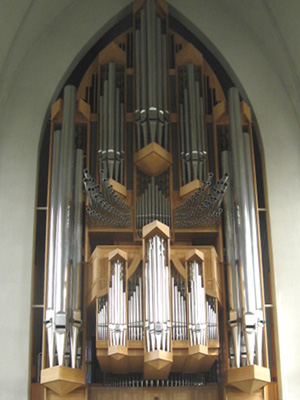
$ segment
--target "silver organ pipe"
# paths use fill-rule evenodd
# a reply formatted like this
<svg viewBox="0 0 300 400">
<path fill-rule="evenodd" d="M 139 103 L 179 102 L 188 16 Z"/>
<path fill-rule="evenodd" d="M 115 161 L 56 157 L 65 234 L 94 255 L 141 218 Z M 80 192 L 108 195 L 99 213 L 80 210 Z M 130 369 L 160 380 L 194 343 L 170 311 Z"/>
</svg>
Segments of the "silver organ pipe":
<svg viewBox="0 0 300 400">
<path fill-rule="evenodd" d="M 54 367 L 55 345 L 55 337 L 54 333 L 55 329 L 54 318 L 54 283 L 56 244 L 56 218 L 58 202 L 58 187 L 57 183 L 59 171 L 60 153 L 60 149 L 61 131 L 55 131 L 53 137 L 52 164 L 51 187 L 50 212 L 49 223 L 49 247 L 47 285 L 46 314 L 45 321 L 47 332 L 48 353 L 49 367 Z"/>
<path fill-rule="evenodd" d="M 72 368 L 76 367 L 78 348 L 78 341 L 79 331 L 82 322 L 81 313 L 81 281 L 82 259 L 82 236 L 83 232 L 82 219 L 82 214 L 83 194 L 82 187 L 83 165 L 83 150 L 77 149 L 76 153 L 75 170 L 74 197 L 74 226 L 73 228 L 74 232 L 73 236 L 74 240 L 73 247 L 73 258 L 71 278 L 72 287 L 72 291 L 70 304 L 72 312 L 71 319 L 71 324 L 72 328 L 70 333 L 71 337 L 71 364 Z"/>
<path fill-rule="evenodd" d="M 186 300 L 185 281 L 181 278 L 180 278 L 174 274 L 171 279 L 172 301 L 172 340 L 187 340 L 187 329 Z"/>
<path fill-rule="evenodd" d="M 195 179 L 202 181 L 206 180 L 206 161 L 204 111 L 203 98 L 201 97 L 199 68 L 190 63 L 186 66 L 179 67 L 179 113 L 180 125 L 179 123 L 180 133 L 181 158 L 182 168 L 182 184 L 184 185 Z"/>
<path fill-rule="evenodd" d="M 228 188 L 223 199 L 224 211 L 224 218 L 225 222 L 224 226 L 226 249 L 228 268 L 229 301 L 230 312 L 229 323 L 231 331 L 231 337 L 232 343 L 230 352 L 234 361 L 234 365 L 239 368 L 240 367 L 241 351 L 241 321 L 242 315 L 240 293 L 240 281 L 238 265 L 236 261 L 238 259 L 237 250 L 237 242 L 234 211 L 233 202 L 233 197 L 231 180 L 229 178 L 228 183 Z M 228 151 L 221 151 L 221 163 L 222 173 L 226 173 L 232 176 L 230 167 Z"/>
<path fill-rule="evenodd" d="M 75 122 L 76 100 L 76 88 L 72 86 L 66 86 L 64 90 L 64 103 L 62 131 L 55 131 L 53 138 L 53 148 L 50 211 L 49 238 L 49 249 L 46 310 L 45 324 L 47 329 L 49 366 L 53 367 L 55 363 L 54 356 L 56 347 L 58 365 L 69 365 L 70 359 L 72 368 L 77 368 L 80 363 L 79 335 L 81 324 L 81 274 L 82 252 L 82 189 L 83 155 L 82 150 L 77 150 L 75 159 Z"/>
<path fill-rule="evenodd" d="M 213 185 L 211 182 L 213 175 L 211 172 L 208 176 L 208 180 L 203 182 L 203 185 L 187 200 L 182 204 L 175 208 L 175 223 L 177 227 L 186 228 L 205 226 L 213 226 L 217 223 L 218 219 L 222 212 L 221 203 L 224 195 L 227 189 L 228 174 L 224 174 L 222 178 Z"/>
<path fill-rule="evenodd" d="M 143 340 L 143 320 L 142 297 L 142 278 L 140 273 L 134 276 L 128 283 L 128 340 Z"/>
<path fill-rule="evenodd" d="M 147 257 L 145 265 L 145 323 L 146 339 L 147 343 L 146 347 L 148 352 L 159 350 L 170 351 L 170 309 L 169 286 L 169 269 L 166 256 L 166 243 L 165 239 L 157 235 L 147 239 L 146 248 Z"/>
<path fill-rule="evenodd" d="M 108 303 L 107 296 L 98 299 L 98 305 L 97 328 L 98 340 L 107 340 L 108 338 Z"/>
<path fill-rule="evenodd" d="M 171 212 L 170 201 L 162 191 L 159 185 L 155 181 L 155 177 L 152 177 L 150 182 L 147 185 L 145 190 L 137 199 L 137 213 L 136 217 L 137 223 L 137 229 L 141 230 L 143 226 L 153 221 L 158 220 L 166 225 L 170 226 L 171 222 Z"/>
<path fill-rule="evenodd" d="M 207 339 L 210 340 L 216 340 L 218 339 L 217 320 L 217 310 L 216 312 L 217 304 L 217 300 L 207 295 L 206 300 L 206 306 L 207 326 Z"/>
<path fill-rule="evenodd" d="M 201 269 L 202 267 L 200 261 L 194 260 L 188 263 L 189 273 L 189 288 L 188 292 L 189 308 L 189 326 L 190 344 L 191 346 L 198 345 L 207 345 L 206 336 L 206 306 L 205 291 L 203 281 L 203 277 L 201 273 Z"/>
<path fill-rule="evenodd" d="M 99 226 L 129 227 L 131 224 L 131 209 L 115 192 L 112 185 L 110 185 L 108 179 L 103 176 L 105 174 L 104 170 L 100 170 L 100 180 L 102 184 L 101 191 L 100 186 L 95 183 L 95 179 L 91 177 L 91 176 L 86 168 L 84 171 L 84 179 L 83 181 L 88 200 L 89 205 L 86 209 L 92 225 Z"/>
<path fill-rule="evenodd" d="M 162 30 L 162 21 L 160 16 L 156 15 L 155 6 L 155 0 L 147 0 L 145 8 L 140 11 L 139 26 L 136 32 L 135 68 L 137 73 L 136 78 L 136 104 L 135 117 L 137 128 L 137 144 L 138 150 L 151 142 L 156 142 L 161 146 L 168 147 L 168 129 L 169 117 L 167 93 L 167 76 L 166 35 Z M 140 81 L 137 79 L 141 77 Z"/>
<path fill-rule="evenodd" d="M 264 321 L 263 320 L 261 282 L 259 270 L 258 254 L 257 231 L 254 201 L 253 186 L 253 175 L 251 161 L 250 145 L 249 138 L 242 131 L 239 93 L 237 88 L 232 88 L 228 90 L 230 125 L 230 145 L 233 169 L 233 187 L 236 200 L 236 217 L 235 224 L 237 230 L 238 252 L 238 261 L 241 268 L 241 279 L 244 290 L 242 294 L 244 311 L 243 314 L 243 338 L 247 354 L 247 362 L 251 365 L 255 363 L 262 365 L 262 341 Z"/>
<path fill-rule="evenodd" d="M 123 185 L 124 171 L 123 172 L 124 164 L 124 102 L 123 98 L 124 86 L 124 68 L 113 61 L 108 64 L 101 67 L 103 77 L 101 82 L 102 86 L 102 93 L 100 96 L 100 122 L 99 143 L 100 147 L 98 152 L 99 162 L 99 169 L 103 170 L 104 177 L 112 178 Z"/>
<path fill-rule="evenodd" d="M 58 364 L 63 365 L 64 361 L 66 341 L 70 316 L 68 308 L 69 284 L 69 275 L 71 255 L 72 218 L 72 191 L 73 175 L 75 128 L 76 90 L 74 86 L 66 86 L 64 90 L 64 106 L 62 130 L 59 177 L 58 184 L 58 200 L 57 211 L 56 234 L 56 244 L 57 248 L 56 256 L 55 287 L 56 287 L 54 308 L 55 312 L 55 332 L 56 346 L 58 358 Z"/>
<path fill-rule="evenodd" d="M 112 273 L 111 274 L 111 284 L 109 288 L 109 336 L 110 346 L 126 346 L 127 324 L 127 317 L 126 319 L 127 312 L 126 297 L 125 274 L 125 264 L 123 260 L 119 259 L 112 261 L 111 266 Z"/>
</svg>

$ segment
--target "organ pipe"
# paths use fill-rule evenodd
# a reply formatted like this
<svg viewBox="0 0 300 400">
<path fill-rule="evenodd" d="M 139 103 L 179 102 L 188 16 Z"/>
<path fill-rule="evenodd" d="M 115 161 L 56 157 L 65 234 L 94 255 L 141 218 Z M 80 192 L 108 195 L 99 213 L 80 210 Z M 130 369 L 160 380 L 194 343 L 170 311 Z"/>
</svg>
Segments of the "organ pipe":
<svg viewBox="0 0 300 400">
<path fill-rule="evenodd" d="M 150 143 L 155 141 L 161 146 L 168 147 L 168 130 L 169 116 L 167 94 L 167 77 L 166 36 L 162 29 L 162 20 L 160 16 L 156 14 L 155 7 L 155 0 L 147 0 L 145 8 L 141 10 L 138 24 L 136 30 L 136 48 L 135 52 L 136 86 L 135 84 L 136 96 L 136 101 L 135 120 L 137 128 L 137 144 L 138 150 Z M 137 79 L 141 76 L 141 80 Z"/>
<path fill-rule="evenodd" d="M 251 366 L 255 361 L 258 365 L 262 365 L 262 350 L 263 330 L 264 322 L 263 318 L 261 285 L 258 255 L 257 231 L 254 198 L 253 181 L 253 177 L 250 148 L 250 140 L 248 134 L 243 134 L 241 121 L 239 93 L 236 88 L 231 88 L 228 93 L 229 101 L 230 131 L 230 143 L 233 177 L 233 188 L 236 201 L 235 226 L 237 231 L 238 259 L 242 292 L 242 300 L 243 336 L 245 343 L 247 354 L 247 361 Z M 236 268 L 232 274 L 238 276 Z"/>
<path fill-rule="evenodd" d="M 75 121 L 76 97 L 76 89 L 72 86 L 66 86 L 64 90 L 64 107 L 62 131 L 59 178 L 58 183 L 58 198 L 56 232 L 56 243 L 57 247 L 56 260 L 55 283 L 56 290 L 55 295 L 55 330 L 56 346 L 58 358 L 58 364 L 63 365 L 64 361 L 65 349 L 69 317 L 68 303 L 69 289 L 69 279 L 72 239 L 72 229 L 73 225 L 72 216 L 72 187 L 73 177 Z"/>
<path fill-rule="evenodd" d="M 108 303 L 109 301 L 109 336 L 110 346 L 126 346 L 127 324 L 127 320 L 126 316 L 127 312 L 126 298 L 125 275 L 125 264 L 124 260 L 118 258 L 111 262 L 111 284 L 109 290 Z"/>
<path fill-rule="evenodd" d="M 128 340 L 143 340 L 143 314 L 142 299 L 143 295 L 142 290 L 142 276 L 139 270 L 135 275 L 128 283 Z"/>
<path fill-rule="evenodd" d="M 71 321 L 72 328 L 71 335 L 71 362 L 72 368 L 75 368 L 77 356 L 79 331 L 82 322 L 81 317 L 81 284 L 82 250 L 82 236 L 83 232 L 82 221 L 82 209 L 83 197 L 82 186 L 83 164 L 83 150 L 77 149 L 76 153 L 75 172 L 74 197 L 74 232 L 73 236 L 74 238 L 73 253 L 72 274 L 71 278 L 72 286 L 71 302 L 70 303 L 72 312 Z"/>
<path fill-rule="evenodd" d="M 122 66 L 113 62 L 109 62 L 108 65 L 102 65 L 102 93 L 100 96 L 100 116 L 99 149 L 98 153 L 99 159 L 99 169 L 103 170 L 104 177 L 112 178 L 123 185 L 124 171 L 123 173 L 124 163 L 124 99 L 124 70 Z"/>
<path fill-rule="evenodd" d="M 204 111 L 203 100 L 201 96 L 200 83 L 200 74 L 199 67 L 195 67 L 191 62 L 186 66 L 181 66 L 178 71 L 179 81 L 179 113 L 180 125 L 179 123 L 180 133 L 181 159 L 182 165 L 182 184 L 184 185 L 196 179 L 203 181 L 206 179 L 206 160 L 205 137 Z"/>
<path fill-rule="evenodd" d="M 169 278 L 169 270 L 166 251 L 167 251 L 166 240 L 158 235 L 156 235 L 146 240 L 145 282 L 145 315 L 146 347 L 148 352 L 159 350 L 170 351 L 170 317 Z"/>
<path fill-rule="evenodd" d="M 188 292 L 189 308 L 189 326 L 190 344 L 191 346 L 200 345 L 207 345 L 206 338 L 206 307 L 205 292 L 203 282 L 203 276 L 201 272 L 201 264 L 198 260 L 194 260 L 188 263 L 189 273 L 189 288 Z"/>
<path fill-rule="evenodd" d="M 159 184 L 155 182 L 155 178 L 153 176 L 150 181 L 147 185 L 145 191 L 137 199 L 137 229 L 142 229 L 143 226 L 153 221 L 158 220 L 166 225 L 170 226 L 171 222 L 171 212 L 170 201 L 163 192 Z"/>
<path fill-rule="evenodd" d="M 179 206 L 175 207 L 175 222 L 176 226 L 186 228 L 204 226 L 214 226 L 222 212 L 221 203 L 227 188 L 228 173 L 225 173 L 222 178 L 212 185 L 213 174 L 211 172 L 208 176 L 208 180 L 203 182 L 203 185 L 187 200 Z"/>
<path fill-rule="evenodd" d="M 82 150 L 77 150 L 75 164 L 75 125 L 76 89 L 72 86 L 66 86 L 64 90 L 64 106 L 62 131 L 54 131 L 51 188 L 49 236 L 49 248 L 46 313 L 45 323 L 47 330 L 49 367 L 54 366 L 54 341 L 57 353 L 58 365 L 62 366 L 71 355 L 71 366 L 75 368 L 78 363 L 78 345 L 79 331 L 81 324 L 81 273 L 82 251 L 82 186 L 83 154 Z"/>
<path fill-rule="evenodd" d="M 97 319 L 98 323 L 97 324 L 97 328 L 98 340 L 107 340 L 108 338 L 108 303 L 107 296 L 98 299 L 98 314 Z"/>
<path fill-rule="evenodd" d="M 48 352 L 49 366 L 54 367 L 55 343 L 55 337 L 54 332 L 55 332 L 54 309 L 54 288 L 56 253 L 56 219 L 58 203 L 58 186 L 57 184 L 59 171 L 60 153 L 60 147 L 61 131 L 55 131 L 53 137 L 52 163 L 51 186 L 50 211 L 49 224 L 49 237 L 48 264 L 47 287 L 46 310 L 45 323 L 47 331 Z"/>
</svg>

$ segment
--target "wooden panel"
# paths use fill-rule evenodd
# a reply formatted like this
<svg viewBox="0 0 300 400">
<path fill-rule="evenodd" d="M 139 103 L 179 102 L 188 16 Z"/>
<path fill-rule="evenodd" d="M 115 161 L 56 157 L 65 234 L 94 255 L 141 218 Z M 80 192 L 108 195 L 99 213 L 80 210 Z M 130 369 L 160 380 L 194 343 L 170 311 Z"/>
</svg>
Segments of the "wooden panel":
<svg viewBox="0 0 300 400">
<path fill-rule="evenodd" d="M 185 185 L 180 188 L 180 198 L 185 201 L 186 199 L 196 192 L 196 190 L 197 190 L 202 187 L 202 183 L 200 180 L 196 179 L 192 181 Z"/>
<path fill-rule="evenodd" d="M 60 396 L 60 395 L 54 392 L 49 389 L 46 389 L 46 392 L 44 400 L 88 400 L 88 389 L 86 388 L 80 388 L 68 394 L 63 395 L 65 396 Z"/>
<path fill-rule="evenodd" d="M 264 387 L 264 400 L 278 400 L 278 386 L 277 382 L 272 382 L 270 383 Z"/>
<path fill-rule="evenodd" d="M 248 393 L 244 393 L 241 391 L 235 388 L 231 387 L 227 387 L 226 390 L 225 400 L 262 400 L 264 399 L 263 395 L 263 391 L 261 390 L 257 392 L 249 394 Z"/>
<path fill-rule="evenodd" d="M 90 390 L 90 400 L 153 400 L 157 398 L 160 400 L 218 400 L 218 386 L 215 384 L 210 384 L 206 386 L 196 387 L 147 387 L 140 388 L 134 387 L 123 388 L 117 387 L 102 387 L 99 385 L 91 385 Z"/>
<path fill-rule="evenodd" d="M 171 249 L 171 258 L 175 258 L 179 260 L 181 264 L 185 265 L 186 255 L 189 251 L 196 249 L 200 250 L 204 254 L 205 276 L 205 284 L 206 294 L 207 294 L 218 299 L 219 302 L 222 303 L 221 289 L 220 272 L 220 268 L 218 260 L 218 256 L 214 247 L 212 246 L 195 246 L 173 245 Z"/>
<path fill-rule="evenodd" d="M 42 384 L 38 383 L 33 383 L 31 386 L 31 400 L 45 400 L 46 393 L 46 389 L 45 388 Z"/>
<path fill-rule="evenodd" d="M 93 301 L 94 301 L 96 297 L 100 297 L 108 293 L 108 258 L 110 252 L 116 250 L 116 247 L 122 251 L 127 253 L 128 265 L 131 265 L 137 254 L 137 251 L 140 255 L 141 251 L 141 246 L 126 245 L 116 246 L 104 245 L 106 246 L 97 246 L 91 256 L 90 261 L 87 267 L 87 285 L 88 291 L 87 296 L 87 300 L 88 306 Z"/>
<path fill-rule="evenodd" d="M 134 163 L 137 167 L 140 170 L 146 174 L 151 176 L 155 176 L 159 175 L 165 171 L 169 169 L 172 163 L 172 155 L 166 150 L 156 143 L 152 142 L 137 152 L 134 156 Z"/>
</svg>

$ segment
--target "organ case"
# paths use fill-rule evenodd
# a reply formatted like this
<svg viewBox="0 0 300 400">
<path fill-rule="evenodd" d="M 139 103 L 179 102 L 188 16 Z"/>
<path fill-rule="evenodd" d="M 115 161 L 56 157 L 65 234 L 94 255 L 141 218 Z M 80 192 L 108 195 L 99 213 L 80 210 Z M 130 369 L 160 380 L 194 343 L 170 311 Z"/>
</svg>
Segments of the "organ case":
<svg viewBox="0 0 300 400">
<path fill-rule="evenodd" d="M 228 399 L 234 398 L 234 386 L 249 393 L 257 392 L 270 381 L 267 352 L 267 336 L 264 324 L 264 305 L 259 237 L 259 232 L 249 240 L 236 215 L 237 209 L 258 219 L 256 185 L 252 189 L 252 205 L 243 211 L 241 203 L 251 201 L 245 196 L 235 203 L 230 215 L 226 203 L 227 193 L 238 193 L 237 166 L 225 169 L 220 156 L 235 147 L 232 130 L 250 140 L 250 157 L 244 173 L 250 170 L 255 184 L 252 140 L 251 111 L 244 101 L 240 103 L 237 90 L 233 89 L 228 93 L 229 104 L 216 76 L 199 50 L 169 27 L 168 8 L 162 0 L 135 2 L 133 26 L 101 51 L 84 76 L 77 93 L 77 109 L 75 119 L 77 126 L 76 145 L 86 154 L 82 176 L 85 190 L 84 259 L 84 295 L 80 314 L 77 306 L 67 306 L 71 325 L 60 325 L 57 318 L 53 329 L 58 355 L 62 361 L 50 361 L 52 350 L 44 327 L 42 381 L 52 397 L 54 392 L 61 396 L 83 384 L 82 375 L 86 370 L 86 382 L 90 383 L 91 358 L 97 359 L 101 371 L 98 378 L 105 383 L 104 375 L 122 375 L 144 384 L 168 385 L 176 374 L 198 375 L 210 370 L 217 361 L 222 388 Z M 60 99 L 52 107 L 52 138 L 65 112 L 64 101 Z M 255 241 L 257 262 L 253 270 L 245 265 L 243 255 Z M 231 242 L 235 244 L 233 262 L 226 229 L 228 218 L 234 219 Z M 250 278 L 256 281 L 256 294 L 248 294 L 247 286 Z M 83 348 L 94 338 L 96 343 L 84 353 Z M 69 347 L 73 356 L 72 366 L 66 359 Z M 58 345 L 58 337 L 62 328 L 64 333 L 63 344 Z M 50 158 L 49 176 L 55 166 Z M 188 382 L 189 378 L 183 377 L 173 381 Z M 74 331 L 79 344 L 74 345 Z M 74 267 L 71 262 L 72 277 L 74 281 Z M 50 209 L 50 181 L 48 201 Z M 224 210 L 223 231 L 221 217 Z M 240 237 L 233 234 L 238 229 Z M 252 300 L 257 305 L 249 307 Z M 246 127 L 248 134 L 241 133 Z"/>
</svg>

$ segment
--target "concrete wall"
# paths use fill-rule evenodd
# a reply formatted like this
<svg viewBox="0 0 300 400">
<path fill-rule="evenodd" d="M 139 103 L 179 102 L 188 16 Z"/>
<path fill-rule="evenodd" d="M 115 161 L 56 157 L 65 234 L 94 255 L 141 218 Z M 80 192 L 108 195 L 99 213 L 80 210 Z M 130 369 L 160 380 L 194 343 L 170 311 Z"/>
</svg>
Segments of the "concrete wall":
<svg viewBox="0 0 300 400">
<path fill-rule="evenodd" d="M 132 1 L 126 0 L 91 0 L 87 1 L 55 0 L 51 2 L 29 1 L 4 0 L 1 7 L 0 26 L 0 73 L 0 264 L 1 268 L 0 293 L 1 358 L 0 375 L 0 400 L 27 399 L 29 387 L 29 351 L 31 284 L 33 254 L 37 164 L 40 137 L 47 109 L 73 67 L 92 43 L 118 19 L 118 15 Z M 300 390 L 297 348 L 300 349 L 299 320 L 297 316 L 297 295 L 298 291 L 300 248 L 298 243 L 300 236 L 300 202 L 300 140 L 299 117 L 298 73 L 300 65 L 292 50 L 299 55 L 299 44 L 294 40 L 291 48 L 289 38 L 299 37 L 299 29 L 294 16 L 299 14 L 299 2 L 291 0 L 283 10 L 280 1 L 253 1 L 250 6 L 246 0 L 218 0 L 207 2 L 203 0 L 171 0 L 171 5 L 192 30 L 219 54 L 225 65 L 229 66 L 233 78 L 247 94 L 259 123 L 265 155 L 274 261 L 274 278 L 276 293 L 283 395 L 283 400 L 296 399 Z"/>
</svg>

